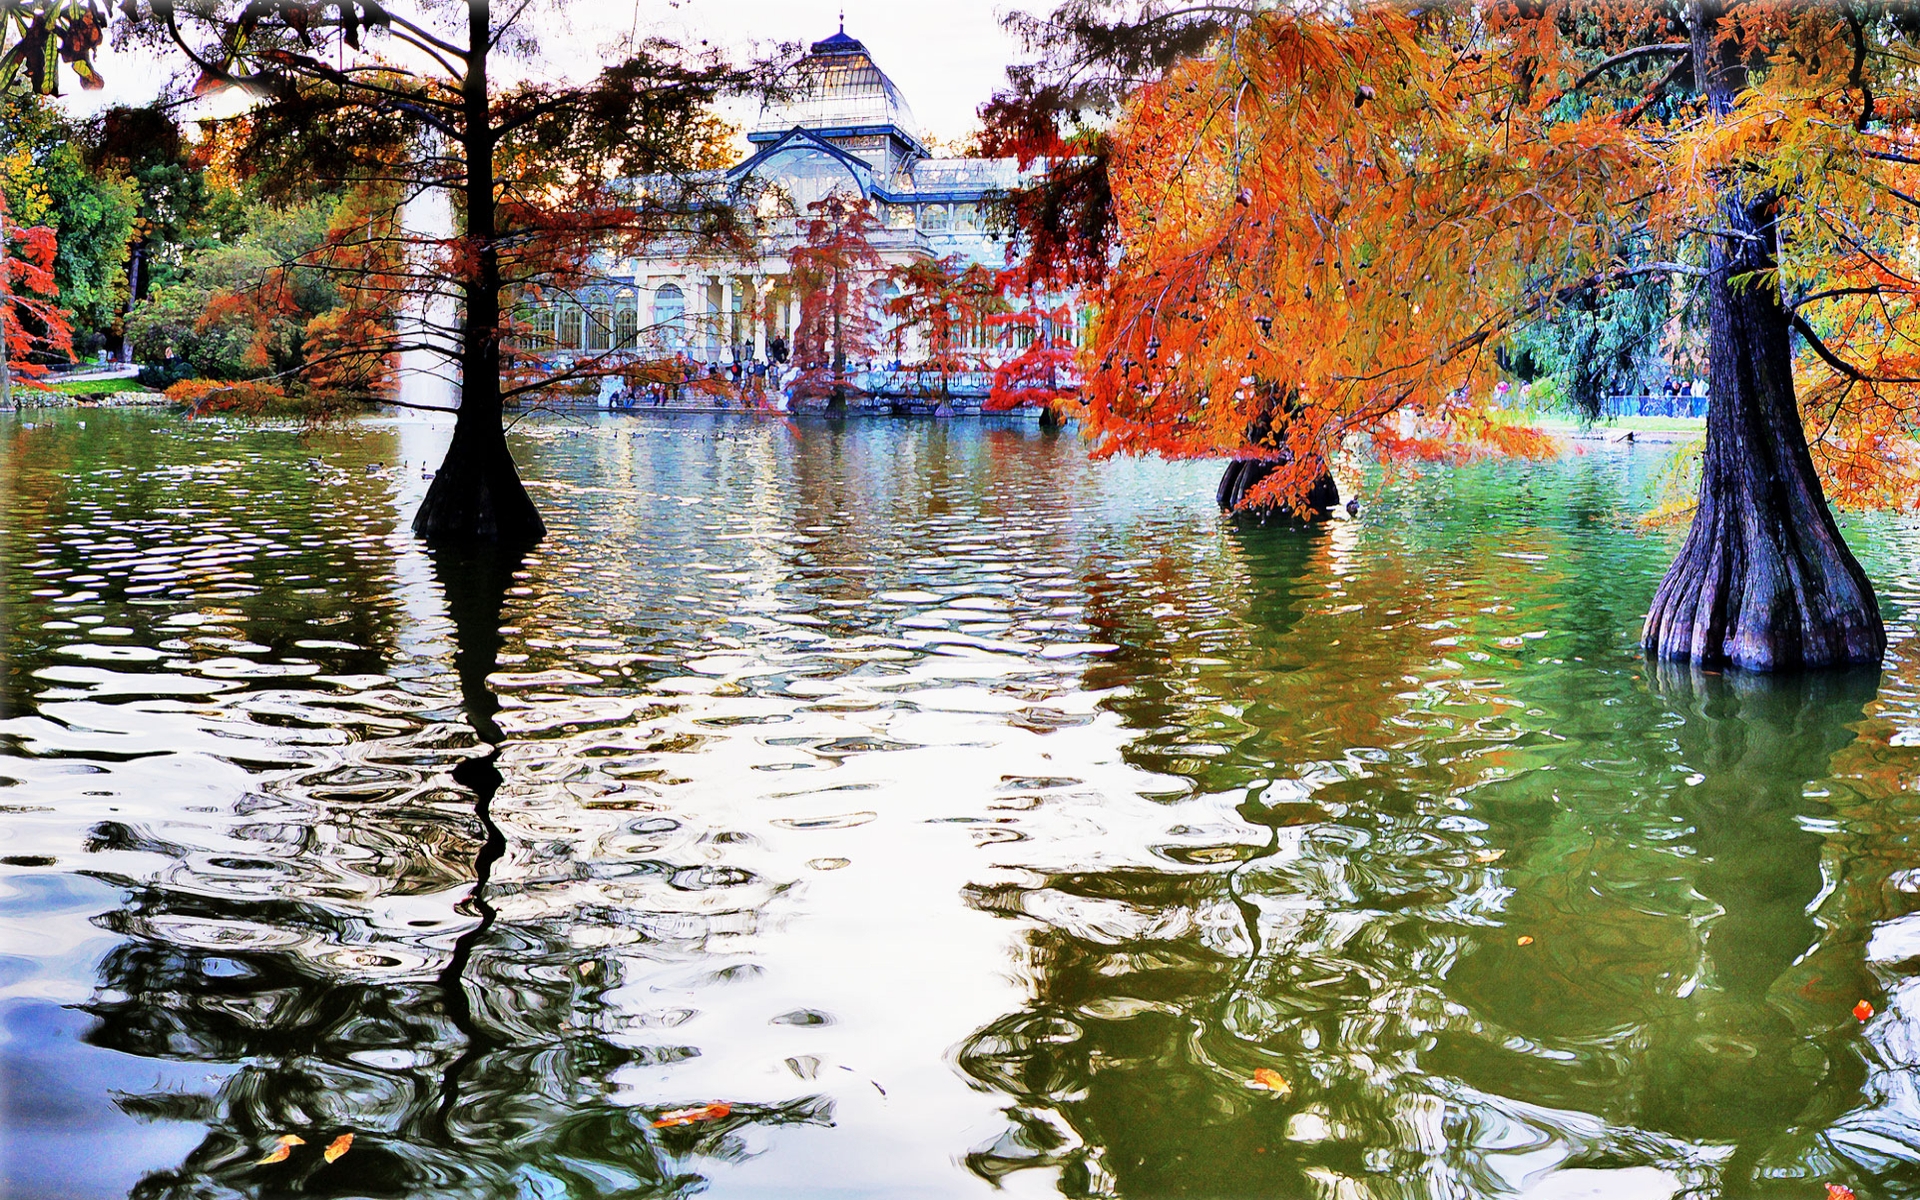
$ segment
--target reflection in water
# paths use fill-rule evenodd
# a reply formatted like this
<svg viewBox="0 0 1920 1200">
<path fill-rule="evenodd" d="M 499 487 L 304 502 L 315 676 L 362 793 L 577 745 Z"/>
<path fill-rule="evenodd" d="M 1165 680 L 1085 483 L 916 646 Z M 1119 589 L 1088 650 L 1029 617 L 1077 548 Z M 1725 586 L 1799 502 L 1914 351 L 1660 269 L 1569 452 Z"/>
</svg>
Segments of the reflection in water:
<svg viewBox="0 0 1920 1200">
<path fill-rule="evenodd" d="M 554 536 L 524 555 L 428 554 L 400 530 L 420 487 L 421 427 L 373 422 L 319 435 L 101 413 L 0 420 L 0 592 L 8 624 L 0 698 L 1 1190 L 10 1197 L 281 1195 L 554 1197 L 845 1194 L 1218 1196 L 1495 1197 L 1550 1186 L 1614 1196 L 1810 1194 L 1843 1179 L 1867 1196 L 1920 1189 L 1919 996 L 1919 691 L 1907 653 L 1914 531 L 1891 520 L 1855 532 L 1894 609 L 1888 676 L 1776 683 L 1651 669 L 1633 653 L 1639 618 L 1671 548 L 1626 526 L 1650 462 L 1621 451 L 1544 467 L 1483 467 L 1393 483 L 1361 520 L 1300 532 L 1220 522 L 1206 466 L 1088 462 L 1073 440 L 953 422 L 794 425 L 676 419 L 526 422 L 518 436 Z M 722 1103 L 726 1116 L 655 1128 L 662 1113 Z M 304 1138 L 281 1162 L 260 1162 L 283 1134 Z"/>
<path fill-rule="evenodd" d="M 1417 678 L 1398 674 L 1339 737 L 1367 765 L 1344 773 L 1299 763 L 1295 779 L 1265 779 L 1274 725 L 1323 719 L 1318 679 L 1284 646 L 1307 598 L 1333 585 L 1320 545 L 1297 539 L 1242 543 L 1245 649 L 1154 652 L 1140 628 L 1109 630 L 1127 648 L 1102 666 L 1130 685 L 1116 705 L 1141 732 L 1131 749 L 1176 772 L 1199 736 L 1214 739 L 1201 779 L 1246 791 L 1238 815 L 1267 834 L 1197 853 L 1162 848 L 1169 862 L 1152 869 L 1062 873 L 972 894 L 980 907 L 1031 919 L 1031 1002 L 975 1033 L 960 1055 L 969 1075 L 1016 1098 L 1009 1132 L 968 1159 L 984 1177 L 1051 1165 L 1068 1195 L 1480 1196 L 1519 1190 L 1540 1166 L 1594 1172 L 1604 1195 L 1668 1194 L 1677 1185 L 1736 1195 L 1850 1174 L 1910 1162 L 1916 1137 L 1863 1156 L 1842 1115 L 1859 1103 L 1863 1076 L 1849 1006 L 1874 992 L 1849 927 L 1824 935 L 1813 913 L 1846 901 L 1828 895 L 1830 807 L 1818 798 L 1880 683 L 1878 672 L 1791 679 L 1710 676 L 1659 666 L 1650 686 L 1615 695 L 1614 737 L 1597 738 L 1529 710 L 1589 753 L 1541 755 L 1539 740 L 1506 736 L 1492 764 L 1466 740 L 1448 764 Z M 1605 598 L 1574 595 L 1589 612 Z"/>
<path fill-rule="evenodd" d="M 461 1074 L 472 1061 L 500 1046 L 490 1031 L 475 1021 L 466 975 L 474 950 L 492 931 L 499 914 L 486 895 L 494 867 L 506 850 L 506 838 L 492 816 L 492 805 L 503 781 L 497 762 L 504 736 L 495 720 L 501 702 L 486 682 L 497 666 L 504 638 L 499 629 L 504 600 L 525 557 L 521 550 L 495 545 L 443 547 L 433 552 L 434 566 L 454 628 L 454 661 L 466 717 L 485 750 L 453 767 L 451 777 L 474 794 L 474 814 L 483 831 L 483 841 L 474 859 L 472 890 L 455 909 L 476 923 L 458 936 L 438 979 L 449 1018 L 465 1039 L 467 1049 L 449 1066 L 442 1084 L 438 1120 L 441 1130 L 448 1131 L 458 1103 Z"/>
</svg>

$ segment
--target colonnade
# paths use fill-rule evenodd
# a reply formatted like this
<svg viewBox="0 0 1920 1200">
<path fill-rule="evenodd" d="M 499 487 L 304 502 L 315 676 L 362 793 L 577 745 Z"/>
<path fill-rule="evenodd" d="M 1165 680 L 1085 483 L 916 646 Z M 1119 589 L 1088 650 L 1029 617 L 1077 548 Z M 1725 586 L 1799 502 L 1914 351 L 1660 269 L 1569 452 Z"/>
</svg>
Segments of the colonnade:
<svg viewBox="0 0 1920 1200">
<path fill-rule="evenodd" d="M 740 273 L 685 267 L 675 273 L 659 273 L 581 289 L 576 295 L 530 312 L 534 343 L 564 355 L 618 351 L 685 354 L 700 363 L 766 362 L 775 337 L 790 351 L 800 318 L 800 303 L 788 285 L 788 276 L 759 270 Z M 1018 327 L 1002 330 L 983 325 L 964 334 L 969 350 L 1017 353 L 1035 337 L 1031 330 Z M 1050 335 L 1069 344 L 1077 344 L 1081 330 L 1074 324 L 1053 328 Z"/>
</svg>

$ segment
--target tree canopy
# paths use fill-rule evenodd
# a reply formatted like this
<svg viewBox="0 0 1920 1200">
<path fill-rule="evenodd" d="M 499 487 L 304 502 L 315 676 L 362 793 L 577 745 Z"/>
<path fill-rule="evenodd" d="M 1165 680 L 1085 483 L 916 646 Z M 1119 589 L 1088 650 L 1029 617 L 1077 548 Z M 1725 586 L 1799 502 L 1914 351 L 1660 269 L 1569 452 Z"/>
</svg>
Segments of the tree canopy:
<svg viewBox="0 0 1920 1200">
<path fill-rule="evenodd" d="M 1745 76 L 1728 113 L 1713 112 L 1693 84 L 1693 43 L 1676 12 L 1661 4 L 1560 2 L 1273 9 L 1216 28 L 1206 48 L 1132 91 L 1111 138 L 1117 265 L 1104 284 L 1088 373 L 1092 423 L 1105 449 L 1205 455 L 1244 449 L 1271 405 L 1264 382 L 1299 391 L 1285 437 L 1297 450 L 1331 452 L 1357 434 L 1388 457 L 1539 448 L 1483 404 L 1496 374 L 1491 351 L 1524 324 L 1575 300 L 1594 305 L 1653 276 L 1703 276 L 1716 201 L 1729 173 L 1773 195 L 1783 252 L 1775 275 L 1742 283 L 1780 288 L 1802 340 L 1802 397 L 1815 459 L 1845 502 L 1908 497 L 1907 390 L 1918 375 L 1905 319 L 1913 279 L 1899 252 L 1915 215 L 1910 17 L 1887 7 L 1742 6 L 1703 33 L 1739 57 Z M 1278 498 L 1311 486 L 1304 468 L 1273 474 L 1264 486 Z"/>
</svg>

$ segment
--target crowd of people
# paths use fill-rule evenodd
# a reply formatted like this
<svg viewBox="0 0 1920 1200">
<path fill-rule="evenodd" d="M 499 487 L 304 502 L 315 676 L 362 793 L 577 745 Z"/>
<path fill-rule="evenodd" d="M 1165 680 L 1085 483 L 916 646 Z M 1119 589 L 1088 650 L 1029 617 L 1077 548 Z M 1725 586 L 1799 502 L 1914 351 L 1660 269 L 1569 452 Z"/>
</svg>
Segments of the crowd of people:
<svg viewBox="0 0 1920 1200">
<path fill-rule="evenodd" d="M 737 358 L 728 363 L 701 363 L 682 351 L 675 355 L 666 379 L 621 387 L 609 399 L 610 407 L 621 409 L 669 406 L 696 403 L 729 406 L 787 408 L 790 404 L 792 378 L 799 373 L 784 361 L 784 355 L 744 360 Z M 769 404 L 770 398 L 781 402 Z"/>
<path fill-rule="evenodd" d="M 623 386 L 606 398 L 610 409 L 660 408 L 687 405 L 776 409 L 785 412 L 792 408 L 794 384 L 801 371 L 791 361 L 783 339 L 774 338 L 765 357 L 749 357 L 739 351 L 727 362 L 702 363 L 681 350 L 674 355 L 665 379 Z M 864 360 L 849 364 L 849 374 L 864 375 L 875 370 L 902 371 L 903 362 L 882 363 Z"/>
</svg>

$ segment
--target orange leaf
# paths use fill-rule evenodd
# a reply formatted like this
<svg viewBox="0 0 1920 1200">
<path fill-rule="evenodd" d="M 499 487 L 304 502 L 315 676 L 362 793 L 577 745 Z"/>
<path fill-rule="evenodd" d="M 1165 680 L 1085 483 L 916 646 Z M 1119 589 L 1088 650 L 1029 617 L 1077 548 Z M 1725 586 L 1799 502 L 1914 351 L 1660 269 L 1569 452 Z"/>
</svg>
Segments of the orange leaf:
<svg viewBox="0 0 1920 1200">
<path fill-rule="evenodd" d="M 1854 1016 L 1863 1023 L 1871 1019 L 1875 1012 L 1873 1005 L 1868 1000 L 1862 999 L 1856 1003 L 1852 1010 Z"/>
<path fill-rule="evenodd" d="M 285 1160 L 289 1157 L 292 1147 L 305 1144 L 305 1140 L 297 1135 L 282 1135 L 276 1141 L 274 1149 L 265 1156 L 256 1161 L 256 1165 L 262 1165 L 280 1162 Z"/>
<path fill-rule="evenodd" d="M 666 1128 L 692 1124 L 701 1121 L 723 1118 L 731 1113 L 731 1105 L 724 1103 L 715 1103 L 686 1109 L 672 1110 L 664 1113 L 652 1123 L 654 1128 Z"/>
<path fill-rule="evenodd" d="M 323 1153 L 323 1158 L 327 1163 L 331 1163 L 343 1156 L 350 1149 L 354 1139 L 354 1133 L 348 1132 L 337 1137 L 326 1147 Z"/>
<path fill-rule="evenodd" d="M 1854 1192 L 1848 1187 L 1841 1184 L 1827 1183 L 1827 1200 L 1856 1200 Z"/>
<path fill-rule="evenodd" d="M 1274 1070 L 1265 1067 L 1255 1069 L 1252 1077 L 1245 1085 L 1251 1089 L 1269 1091 L 1282 1096 L 1289 1095 L 1292 1089 L 1287 1080 Z"/>
<path fill-rule="evenodd" d="M 1526 946 L 1530 945 L 1534 942 L 1534 938 L 1529 935 L 1522 935 L 1517 938 L 1517 945 L 1522 946 Z"/>
</svg>

